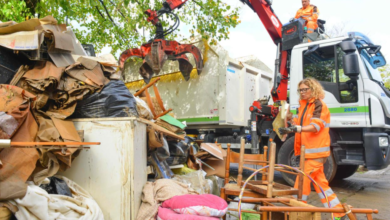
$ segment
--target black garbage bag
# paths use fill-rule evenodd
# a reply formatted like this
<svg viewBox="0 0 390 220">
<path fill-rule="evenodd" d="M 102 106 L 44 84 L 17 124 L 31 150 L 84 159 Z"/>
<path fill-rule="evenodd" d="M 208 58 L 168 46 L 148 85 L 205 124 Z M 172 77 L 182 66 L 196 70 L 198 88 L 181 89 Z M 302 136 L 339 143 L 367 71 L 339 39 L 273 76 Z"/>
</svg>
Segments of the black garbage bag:
<svg viewBox="0 0 390 220">
<path fill-rule="evenodd" d="M 64 180 L 60 179 L 56 177 L 47 177 L 50 179 L 50 183 L 48 184 L 42 184 L 40 187 L 50 194 L 54 194 L 63 195 L 71 197 L 73 197 L 71 193 L 70 189 Z"/>
<path fill-rule="evenodd" d="M 129 91 L 125 85 L 123 81 L 117 80 L 111 80 L 102 90 L 100 93 L 95 93 L 86 97 L 78 103 L 75 111 L 74 118 L 92 118 L 115 117 L 138 117 L 136 106 L 136 102 L 134 97 Z"/>
</svg>

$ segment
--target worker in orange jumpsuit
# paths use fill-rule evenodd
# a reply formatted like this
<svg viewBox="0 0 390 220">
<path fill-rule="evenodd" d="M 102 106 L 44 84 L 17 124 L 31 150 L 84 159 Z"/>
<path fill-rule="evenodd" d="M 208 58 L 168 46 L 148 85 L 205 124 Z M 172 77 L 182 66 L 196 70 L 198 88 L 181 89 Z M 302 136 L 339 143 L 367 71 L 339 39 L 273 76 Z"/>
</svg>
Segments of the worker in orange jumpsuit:
<svg viewBox="0 0 390 220">
<path fill-rule="evenodd" d="M 318 20 L 319 12 L 318 8 L 315 6 L 310 4 L 310 0 L 302 0 L 302 8 L 299 9 L 296 14 L 295 19 L 297 19 L 301 18 L 305 20 L 306 20 L 307 33 L 313 33 L 315 29 L 319 28 L 318 27 L 317 20 Z"/>
<path fill-rule="evenodd" d="M 300 106 L 297 110 L 297 115 L 293 116 L 291 126 L 286 128 L 280 128 L 279 131 L 282 134 L 295 133 L 294 151 L 296 156 L 300 155 L 301 146 L 305 146 L 305 157 L 304 172 L 312 178 L 324 191 L 327 196 L 331 208 L 343 208 L 339 200 L 336 195 L 329 186 L 328 182 L 324 173 L 324 164 L 330 154 L 330 137 L 329 133 L 330 115 L 328 108 L 322 100 L 324 97 L 324 91 L 321 85 L 317 80 L 310 78 L 306 78 L 300 82 L 298 91 L 300 95 Z M 304 177 L 303 184 L 303 194 L 302 199 L 305 203 L 311 191 L 310 180 L 308 177 Z M 325 207 L 329 207 L 328 203 L 321 191 L 315 184 L 314 187 L 322 202 Z M 335 219 L 350 219 L 343 213 L 334 213 Z M 298 188 L 298 177 L 297 177 L 294 188 Z"/>
</svg>

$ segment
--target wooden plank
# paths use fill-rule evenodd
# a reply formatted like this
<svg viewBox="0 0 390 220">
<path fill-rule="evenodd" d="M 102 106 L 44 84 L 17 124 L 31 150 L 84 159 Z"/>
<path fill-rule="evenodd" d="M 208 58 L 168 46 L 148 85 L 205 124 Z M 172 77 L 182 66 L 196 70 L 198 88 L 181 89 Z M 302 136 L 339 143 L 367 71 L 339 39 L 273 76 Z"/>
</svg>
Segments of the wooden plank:
<svg viewBox="0 0 390 220">
<path fill-rule="evenodd" d="M 264 155 L 263 153 L 264 157 L 264 160 L 268 160 L 267 154 L 268 152 L 268 146 L 264 146 Z M 262 180 L 266 181 L 265 180 L 267 179 L 268 173 L 262 175 Z M 263 164 L 263 166 L 265 165 L 267 164 Z"/>
<path fill-rule="evenodd" d="M 303 181 L 304 177 L 303 174 L 300 173 L 298 176 L 299 177 L 298 182 L 299 180 L 298 189 L 298 200 L 301 201 L 302 201 L 303 189 Z M 304 172 L 305 155 L 305 146 L 301 146 L 300 163 L 299 169 L 303 172 Z"/>
<path fill-rule="evenodd" d="M 147 124 L 151 126 L 158 132 L 164 133 L 163 134 L 176 139 L 183 140 L 184 140 L 184 137 L 177 135 L 174 133 L 156 124 L 151 121 L 150 121 L 142 118 L 138 118 L 139 121 L 143 123 Z"/>
<path fill-rule="evenodd" d="M 267 195 L 267 188 L 265 185 L 265 189 L 260 187 L 258 186 L 260 185 L 253 185 L 249 183 L 247 183 L 246 188 L 250 189 L 251 190 L 259 193 L 265 195 Z"/>
<path fill-rule="evenodd" d="M 276 150 L 276 146 L 275 142 L 272 142 L 271 145 L 270 153 L 269 158 L 269 165 L 268 180 L 267 197 L 270 198 L 272 197 L 273 188 L 274 176 L 275 157 L 276 156 L 275 152 Z"/>
</svg>

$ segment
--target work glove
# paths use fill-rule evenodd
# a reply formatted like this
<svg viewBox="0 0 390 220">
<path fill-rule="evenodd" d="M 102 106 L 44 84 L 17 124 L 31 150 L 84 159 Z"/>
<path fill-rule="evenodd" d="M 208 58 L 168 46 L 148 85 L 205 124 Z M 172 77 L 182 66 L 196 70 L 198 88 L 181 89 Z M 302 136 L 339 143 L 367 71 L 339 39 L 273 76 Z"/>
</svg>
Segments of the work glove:
<svg viewBox="0 0 390 220">
<path fill-rule="evenodd" d="M 279 130 L 278 130 L 281 135 L 292 133 L 301 133 L 301 126 L 297 126 L 299 125 L 295 126 L 291 126 L 286 128 L 279 128 Z"/>
</svg>

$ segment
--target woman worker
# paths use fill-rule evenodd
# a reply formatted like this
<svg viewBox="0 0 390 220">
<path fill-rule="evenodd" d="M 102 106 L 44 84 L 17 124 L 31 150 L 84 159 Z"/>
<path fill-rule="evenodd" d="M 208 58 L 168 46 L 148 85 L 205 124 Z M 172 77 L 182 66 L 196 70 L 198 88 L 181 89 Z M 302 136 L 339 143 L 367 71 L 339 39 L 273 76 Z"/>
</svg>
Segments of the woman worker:
<svg viewBox="0 0 390 220">
<path fill-rule="evenodd" d="M 323 89 L 319 82 L 312 78 L 306 78 L 298 84 L 298 91 L 300 95 L 300 106 L 297 110 L 297 114 L 292 119 L 292 125 L 287 128 L 279 128 L 279 133 L 284 134 L 295 133 L 294 151 L 296 156 L 300 155 L 301 146 L 305 146 L 305 157 L 304 172 L 316 181 L 319 186 L 323 189 L 328 198 L 331 208 L 343 208 L 339 200 L 336 195 L 329 186 L 328 182 L 323 171 L 323 167 L 330 153 L 330 137 L 329 133 L 330 113 L 327 106 L 322 100 L 325 94 Z M 311 191 L 310 181 L 308 177 L 304 177 L 303 184 L 303 194 L 302 198 L 303 202 L 307 203 L 307 199 Z M 314 187 L 322 202 L 325 207 L 329 207 L 327 202 L 320 189 L 314 185 Z M 334 213 L 336 220 L 343 219 L 341 220 L 350 219 L 343 213 Z M 294 188 L 298 188 L 298 177 L 297 177 Z"/>
</svg>

